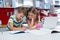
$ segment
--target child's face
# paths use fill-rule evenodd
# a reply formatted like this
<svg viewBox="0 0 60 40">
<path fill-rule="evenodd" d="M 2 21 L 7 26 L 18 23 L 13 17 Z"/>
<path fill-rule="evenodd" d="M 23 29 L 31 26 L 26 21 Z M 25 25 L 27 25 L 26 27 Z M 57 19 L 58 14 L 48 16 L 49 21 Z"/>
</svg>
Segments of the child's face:
<svg viewBox="0 0 60 40">
<path fill-rule="evenodd" d="M 36 15 L 32 13 L 28 13 L 28 18 L 31 19 L 33 18 L 36 19 Z"/>
<path fill-rule="evenodd" d="M 16 20 L 21 20 L 24 16 L 24 14 L 22 13 L 17 13 L 16 17 L 18 19 Z"/>
</svg>

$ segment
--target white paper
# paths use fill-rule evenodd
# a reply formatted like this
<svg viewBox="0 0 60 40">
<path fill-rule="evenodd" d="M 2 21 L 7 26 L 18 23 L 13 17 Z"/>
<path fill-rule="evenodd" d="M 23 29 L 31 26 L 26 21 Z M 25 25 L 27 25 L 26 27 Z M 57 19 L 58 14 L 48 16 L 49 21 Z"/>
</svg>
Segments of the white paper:
<svg viewBox="0 0 60 40">
<path fill-rule="evenodd" d="M 47 11 L 43 10 L 40 12 L 46 15 L 48 15 L 49 11 L 50 10 Z"/>
<path fill-rule="evenodd" d="M 28 32 L 34 35 L 42 35 L 48 33 L 50 34 L 51 32 L 51 30 L 43 28 L 39 29 L 41 30 L 32 30 Z"/>
</svg>

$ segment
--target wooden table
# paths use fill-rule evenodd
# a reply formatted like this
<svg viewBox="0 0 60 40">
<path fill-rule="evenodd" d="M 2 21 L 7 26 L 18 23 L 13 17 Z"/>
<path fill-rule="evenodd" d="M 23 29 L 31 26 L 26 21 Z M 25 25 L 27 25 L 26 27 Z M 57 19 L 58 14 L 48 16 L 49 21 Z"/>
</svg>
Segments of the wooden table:
<svg viewBox="0 0 60 40">
<path fill-rule="evenodd" d="M 0 28 L 4 28 L 8 25 L 0 25 Z"/>
</svg>

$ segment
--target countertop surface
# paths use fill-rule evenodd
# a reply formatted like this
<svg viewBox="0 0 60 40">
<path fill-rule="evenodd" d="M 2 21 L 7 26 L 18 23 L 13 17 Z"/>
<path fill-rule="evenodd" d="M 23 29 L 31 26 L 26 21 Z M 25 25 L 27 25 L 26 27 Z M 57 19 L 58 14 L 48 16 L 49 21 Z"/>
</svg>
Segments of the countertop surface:
<svg viewBox="0 0 60 40">
<path fill-rule="evenodd" d="M 0 32 L 0 40 L 58 40 L 56 39 L 60 40 L 60 33 L 55 33 L 51 34 L 51 30 L 41 29 L 39 30 L 29 30 L 25 31 L 25 33 L 13 34 L 15 32 L 20 32 L 18 31 L 8 31 Z"/>
</svg>

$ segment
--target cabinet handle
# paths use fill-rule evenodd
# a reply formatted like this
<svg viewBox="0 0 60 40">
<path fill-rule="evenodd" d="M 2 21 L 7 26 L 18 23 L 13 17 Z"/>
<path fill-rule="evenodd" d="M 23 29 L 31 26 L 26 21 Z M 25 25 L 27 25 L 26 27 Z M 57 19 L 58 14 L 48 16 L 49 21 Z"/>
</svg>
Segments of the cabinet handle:
<svg viewBox="0 0 60 40">
<path fill-rule="evenodd" d="M 9 16 L 9 12 L 7 12 L 7 16 Z"/>
<path fill-rule="evenodd" d="M 12 14 L 12 12 L 10 12 L 10 17 Z"/>
</svg>

